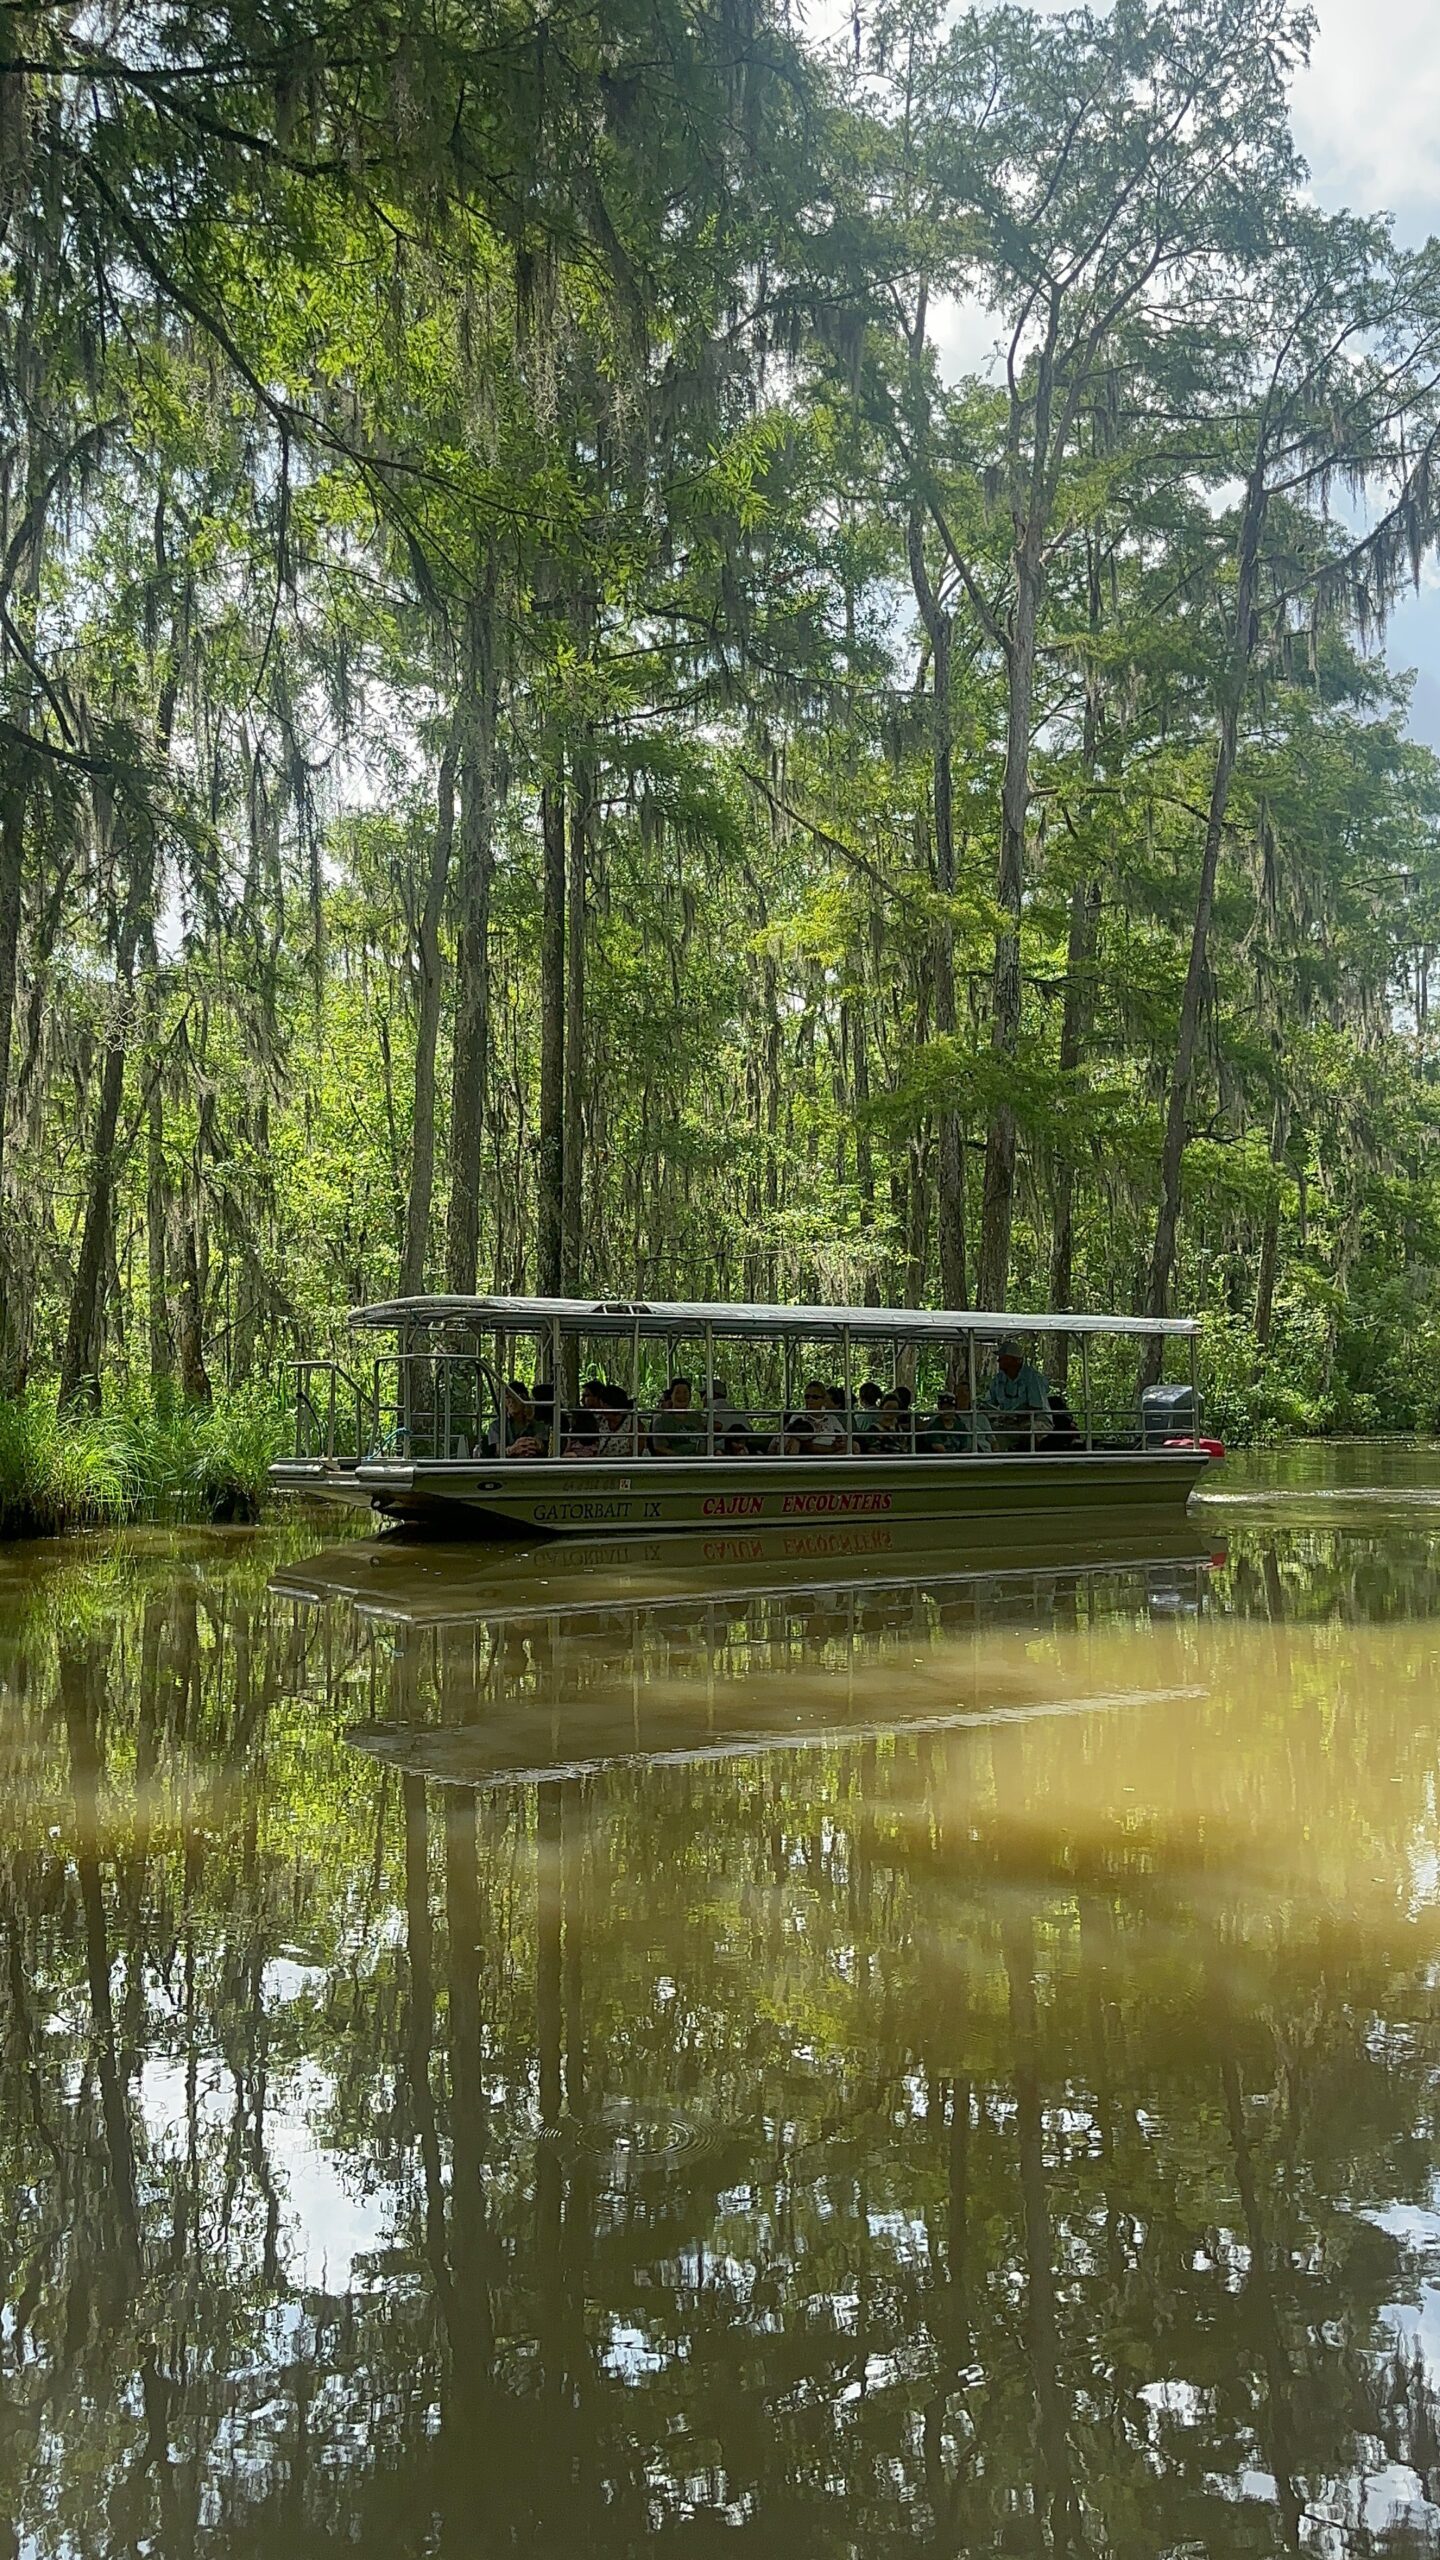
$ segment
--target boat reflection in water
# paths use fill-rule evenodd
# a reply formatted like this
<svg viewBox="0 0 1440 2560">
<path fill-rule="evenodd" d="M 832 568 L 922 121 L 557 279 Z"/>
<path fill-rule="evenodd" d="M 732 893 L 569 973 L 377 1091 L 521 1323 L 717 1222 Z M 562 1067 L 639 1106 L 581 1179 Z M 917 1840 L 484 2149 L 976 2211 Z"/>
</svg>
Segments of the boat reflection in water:
<svg viewBox="0 0 1440 2560">
<path fill-rule="evenodd" d="M 891 1528 L 659 1540 L 625 1549 L 555 1544 L 478 1563 L 472 1550 L 388 1541 L 341 1546 L 276 1574 L 274 1590 L 327 1611 L 338 1600 L 352 1615 L 349 1685 L 368 1649 L 367 1687 L 388 1693 L 391 1715 L 357 1722 L 349 1738 L 376 1757 L 436 1780 L 493 1786 L 577 1775 L 623 1761 L 712 1759 L 905 1731 L 939 1733 L 994 1719 L 1163 1703 L 1194 1689 L 1146 1683 L 1113 1696 L 1075 1685 L 1071 1665 L 1036 1654 L 1036 1629 L 1072 1629 L 1136 1606 L 1158 1619 L 1199 1611 L 1217 1555 L 1182 1523 L 1165 1537 L 1110 1538 L 1082 1564 L 1052 1535 L 1008 1540 L 982 1562 L 955 1569 L 953 1541 L 926 1540 Z M 1020 1649 L 976 1648 L 975 1636 L 1022 1630 Z"/>
</svg>

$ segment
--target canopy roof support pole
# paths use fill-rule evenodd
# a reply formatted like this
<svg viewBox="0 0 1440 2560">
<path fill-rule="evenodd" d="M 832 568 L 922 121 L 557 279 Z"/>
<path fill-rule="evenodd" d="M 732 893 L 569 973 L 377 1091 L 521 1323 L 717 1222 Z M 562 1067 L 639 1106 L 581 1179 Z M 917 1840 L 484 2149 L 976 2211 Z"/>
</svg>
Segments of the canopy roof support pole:
<svg viewBox="0 0 1440 2560">
<path fill-rule="evenodd" d="M 706 1428 L 706 1454 L 712 1458 L 715 1454 L 715 1394 L 714 1371 L 714 1326 L 707 1322 L 704 1331 L 705 1387 L 707 1419 Z"/>
<path fill-rule="evenodd" d="M 1201 1420 L 1199 1390 L 1198 1337 L 1192 1333 L 1189 1339 L 1189 1377 L 1191 1400 L 1192 1436 L 1198 1440 L 1200 1434 Z"/>
<path fill-rule="evenodd" d="M 970 1404 L 970 1421 L 969 1436 L 971 1452 L 978 1455 L 982 1447 L 979 1435 L 980 1418 L 975 1335 L 973 1329 L 967 1329 L 965 1337 L 966 1373 Z"/>
<path fill-rule="evenodd" d="M 1086 1452 L 1093 1451 L 1093 1438 L 1089 1335 L 1082 1334 L 1080 1338 L 1082 1385 L 1082 1405 Z"/>
<path fill-rule="evenodd" d="M 854 1433 L 853 1388 L 853 1348 L 851 1328 L 847 1325 L 842 1330 L 843 1381 L 845 1404 L 847 1446 L 853 1449 Z"/>
<path fill-rule="evenodd" d="M 560 1318 L 552 1317 L 550 1333 L 552 1400 L 549 1455 L 558 1459 L 561 1449 L 561 1401 L 562 1336 Z"/>
</svg>

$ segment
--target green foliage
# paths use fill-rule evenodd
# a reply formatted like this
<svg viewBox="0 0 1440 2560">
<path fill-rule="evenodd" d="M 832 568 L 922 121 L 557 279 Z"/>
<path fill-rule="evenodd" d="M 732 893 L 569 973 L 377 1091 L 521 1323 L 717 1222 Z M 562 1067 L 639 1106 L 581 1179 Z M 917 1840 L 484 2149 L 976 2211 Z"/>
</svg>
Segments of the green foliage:
<svg viewBox="0 0 1440 2560">
<path fill-rule="evenodd" d="M 52 1398 L 34 1390 L 22 1400 L 0 1401 L 0 1528 L 11 1534 L 46 1534 L 70 1527 L 92 1526 L 125 1518 L 131 1507 L 130 1447 L 115 1417 L 56 1412 Z"/>
<path fill-rule="evenodd" d="M 288 1405 L 270 1381 L 258 1378 L 219 1397 L 212 1410 L 198 1417 L 194 1433 L 193 1483 L 207 1518 L 222 1522 L 256 1519 L 265 1491 L 268 1468 L 286 1446 L 292 1425 Z"/>
<path fill-rule="evenodd" d="M 21 1399 L 0 1400 L 0 1536 L 41 1535 L 132 1520 L 252 1520 L 259 1515 L 269 1465 L 285 1444 L 288 1417 L 269 1384 L 256 1381 L 219 1398 L 213 1410 L 176 1402 L 150 1403 L 133 1396 L 100 1415 L 72 1407 L 57 1413 L 53 1398 L 36 1389 Z"/>
</svg>

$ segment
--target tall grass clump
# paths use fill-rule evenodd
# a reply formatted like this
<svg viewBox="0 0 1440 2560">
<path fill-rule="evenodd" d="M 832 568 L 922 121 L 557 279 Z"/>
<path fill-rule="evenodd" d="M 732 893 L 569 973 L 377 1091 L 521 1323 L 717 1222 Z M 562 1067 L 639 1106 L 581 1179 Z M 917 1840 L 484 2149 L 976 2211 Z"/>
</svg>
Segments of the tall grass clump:
<svg viewBox="0 0 1440 2560">
<path fill-rule="evenodd" d="M 59 1416 L 50 1397 L 37 1388 L 21 1399 L 0 1401 L 0 1532 L 11 1535 L 46 1535 L 66 1528 L 98 1526 L 124 1519 L 131 1509 L 132 1492 L 126 1439 L 118 1416 L 75 1412 Z"/>
<path fill-rule="evenodd" d="M 270 1381 L 257 1378 L 218 1397 L 212 1409 L 199 1417 L 195 1437 L 195 1482 L 205 1516 L 214 1521 L 249 1521 L 259 1517 L 270 1465 L 287 1447 L 292 1424 L 288 1403 Z"/>
<path fill-rule="evenodd" d="M 219 1396 L 213 1408 L 128 1398 L 97 1414 L 79 1407 L 57 1414 L 52 1397 L 38 1387 L 19 1399 L 0 1400 L 0 1536 L 44 1535 L 135 1520 L 238 1522 L 259 1518 L 269 1464 L 286 1442 L 286 1413 L 272 1388 L 261 1380 Z"/>
</svg>

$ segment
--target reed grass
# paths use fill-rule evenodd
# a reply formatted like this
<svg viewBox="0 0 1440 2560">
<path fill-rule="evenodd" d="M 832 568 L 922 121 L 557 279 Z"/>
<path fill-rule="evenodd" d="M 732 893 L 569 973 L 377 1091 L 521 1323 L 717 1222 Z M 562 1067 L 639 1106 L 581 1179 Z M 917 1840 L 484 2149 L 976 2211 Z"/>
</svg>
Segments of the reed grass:
<svg viewBox="0 0 1440 2560">
<path fill-rule="evenodd" d="M 239 1521 L 259 1518 L 269 1465 L 286 1441 L 286 1413 L 269 1384 L 259 1380 L 218 1398 L 212 1409 L 126 1397 L 96 1414 L 80 1409 L 57 1413 L 52 1395 L 36 1388 L 20 1399 L 0 1400 L 0 1537 L 47 1535 L 141 1519 Z"/>
</svg>

